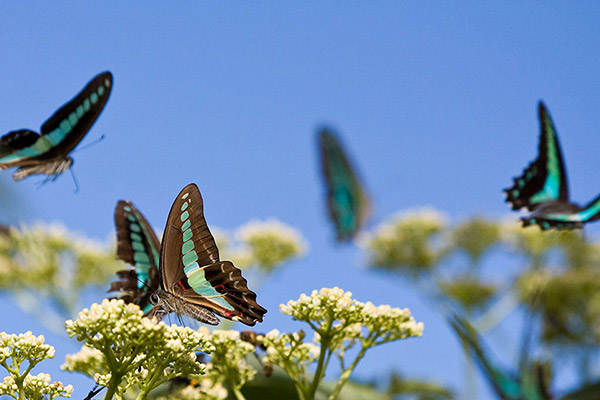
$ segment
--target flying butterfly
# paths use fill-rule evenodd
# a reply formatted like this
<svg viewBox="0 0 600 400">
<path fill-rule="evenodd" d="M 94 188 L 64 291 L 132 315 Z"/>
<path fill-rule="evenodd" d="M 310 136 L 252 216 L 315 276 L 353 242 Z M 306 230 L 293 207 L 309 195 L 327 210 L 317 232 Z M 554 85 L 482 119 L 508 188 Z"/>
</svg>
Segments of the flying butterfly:
<svg viewBox="0 0 600 400">
<path fill-rule="evenodd" d="M 543 231 L 551 228 L 564 229 L 582 228 L 585 223 L 600 219 L 600 195 L 583 207 L 569 201 L 568 189 L 565 165 L 563 159 L 556 130 L 545 105 L 540 100 L 539 105 L 539 117 L 541 128 L 538 156 L 524 171 L 522 175 L 514 179 L 513 186 L 504 190 L 506 200 L 513 210 L 525 209 L 531 213 L 527 216 L 521 218 L 523 226 L 538 224 Z"/>
<path fill-rule="evenodd" d="M 19 167 L 13 175 L 13 179 L 18 181 L 34 174 L 47 174 L 49 179 L 55 180 L 57 176 L 71 167 L 74 160 L 69 156 L 69 152 L 75 148 L 90 129 L 102 111 L 109 97 L 112 87 L 113 78 L 111 73 L 107 71 L 96 76 L 70 101 L 57 110 L 50 118 L 43 123 L 40 134 L 30 130 L 24 129 L 9 132 L 0 138 L 0 168 L 5 169 L 13 167 Z"/>
<path fill-rule="evenodd" d="M 546 373 L 546 364 L 536 361 L 524 360 L 525 362 L 520 366 L 518 374 L 516 371 L 507 371 L 500 368 L 493 363 L 491 357 L 484 350 L 480 340 L 479 336 L 473 327 L 463 318 L 453 313 L 449 320 L 452 327 L 463 343 L 466 352 L 472 355 L 481 370 L 495 391 L 499 399 L 506 400 L 549 400 L 552 398 L 549 393 L 549 378 Z"/>
<path fill-rule="evenodd" d="M 366 221 L 370 208 L 368 197 L 339 140 L 333 132 L 328 129 L 322 129 L 319 133 L 319 149 L 323 175 L 327 193 L 328 211 L 337 233 L 337 240 L 342 241 L 352 239 Z"/>
<path fill-rule="evenodd" d="M 109 291 L 119 291 L 124 300 L 138 304 L 148 316 L 153 316 L 160 320 L 169 313 L 184 314 L 197 320 L 212 325 L 218 324 L 219 320 L 214 314 L 252 326 L 263 320 L 263 315 L 268 311 L 256 303 L 256 294 L 248 289 L 246 280 L 232 262 L 220 260 L 217 246 L 204 218 L 202 197 L 196 185 L 191 183 L 182 189 L 171 207 L 160 248 L 158 239 L 143 216 L 129 201 L 119 201 L 115 211 L 118 243 L 117 256 L 134 267 L 131 271 L 120 271 L 116 274 L 122 279 L 112 283 Z"/>
</svg>

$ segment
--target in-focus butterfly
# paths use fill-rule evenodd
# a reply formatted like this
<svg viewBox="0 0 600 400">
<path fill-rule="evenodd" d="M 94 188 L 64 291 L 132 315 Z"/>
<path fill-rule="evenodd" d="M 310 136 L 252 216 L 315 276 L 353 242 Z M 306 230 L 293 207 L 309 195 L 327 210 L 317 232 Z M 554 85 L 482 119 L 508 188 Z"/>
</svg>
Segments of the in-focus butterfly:
<svg viewBox="0 0 600 400">
<path fill-rule="evenodd" d="M 319 133 L 319 149 L 322 167 L 322 171 L 326 188 L 329 214 L 334 224 L 337 234 L 337 239 L 341 241 L 352 239 L 366 221 L 370 210 L 369 199 L 345 153 L 340 142 L 334 133 L 327 129 L 322 129 Z"/>
<path fill-rule="evenodd" d="M 479 336 L 475 330 L 467 321 L 455 314 L 453 314 L 449 321 L 452 327 L 464 344 L 466 350 L 476 361 L 479 367 L 496 393 L 499 399 L 508 400 L 549 400 L 552 398 L 549 393 L 549 383 L 544 371 L 544 364 L 537 361 L 532 363 L 529 359 L 522 360 L 523 365 L 520 366 L 519 371 L 506 371 L 500 368 L 492 362 L 490 355 L 484 351 Z"/>
<path fill-rule="evenodd" d="M 122 279 L 112 283 L 109 291 L 120 291 L 123 299 L 137 304 L 150 316 L 155 316 L 159 320 L 171 312 L 187 315 L 202 322 L 213 325 L 218 324 L 219 320 L 214 314 L 252 326 L 263 320 L 263 315 L 268 311 L 256 303 L 256 294 L 247 288 L 247 281 L 230 261 L 221 261 L 215 241 L 207 226 L 203 212 L 203 200 L 196 184 L 188 184 L 178 195 L 170 210 L 161 246 L 158 239 L 141 213 L 129 201 L 119 201 L 115 211 L 118 245 L 117 254 L 120 259 L 134 266 L 132 271 L 120 271 L 116 274 Z"/>
<path fill-rule="evenodd" d="M 112 74 L 108 72 L 103 72 L 92 79 L 79 94 L 55 112 L 41 127 L 41 134 L 26 129 L 11 131 L 0 138 L 0 168 L 5 169 L 12 167 L 19 167 L 13 175 L 13 179 L 17 181 L 34 174 L 43 174 L 51 176 L 55 179 L 60 174 L 71 167 L 73 160 L 69 155 L 70 151 L 75 148 L 92 126 L 100 114 L 109 97 L 112 87 Z"/>
<path fill-rule="evenodd" d="M 538 157 L 526 168 L 521 176 L 514 179 L 514 183 L 512 187 L 504 189 L 506 200 L 514 210 L 524 209 L 532 213 L 527 216 L 521 218 L 523 226 L 537 224 L 544 230 L 552 228 L 565 229 L 582 228 L 584 223 L 600 219 L 600 196 L 583 207 L 569 201 L 566 171 L 556 131 L 549 114 L 543 102 L 539 102 L 539 116 L 541 128 Z"/>
</svg>

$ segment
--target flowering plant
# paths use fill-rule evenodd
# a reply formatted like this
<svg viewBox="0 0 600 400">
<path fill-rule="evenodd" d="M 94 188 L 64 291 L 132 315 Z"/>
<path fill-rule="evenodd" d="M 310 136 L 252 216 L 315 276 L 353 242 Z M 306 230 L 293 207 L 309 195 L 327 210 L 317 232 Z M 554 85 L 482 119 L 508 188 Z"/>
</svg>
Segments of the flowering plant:
<svg viewBox="0 0 600 400">
<path fill-rule="evenodd" d="M 375 306 L 370 302 L 363 303 L 351 298 L 351 292 L 346 292 L 338 287 L 313 290 L 310 296 L 302 294 L 299 299 L 280 306 L 280 311 L 306 323 L 314 332 L 313 343 L 304 343 L 305 335 L 303 331 L 290 334 L 281 334 L 275 329 L 258 340 L 268 349 L 264 362 L 277 365 L 284 369 L 293 381 L 300 399 L 314 399 L 318 387 L 324 376 L 333 354 L 338 359 L 342 373 L 328 399 L 335 399 L 361 359 L 369 348 L 389 342 L 405 338 L 421 336 L 423 331 L 423 324 L 414 320 L 408 309 L 393 308 L 387 305 Z M 347 351 L 357 345 L 361 346 L 358 353 L 349 363 L 347 359 Z M 311 376 L 306 368 L 315 361 L 317 365 L 315 374 Z"/>
<path fill-rule="evenodd" d="M 157 323 L 145 317 L 137 305 L 125 303 L 121 300 L 104 300 L 104 301 L 80 312 L 78 318 L 74 321 L 70 320 L 66 322 L 67 334 L 86 344 L 80 353 L 68 357 L 63 369 L 80 372 L 93 376 L 97 383 L 107 387 L 106 399 L 110 399 L 115 394 L 120 397 L 131 385 L 139 388 L 138 399 L 144 398 L 149 391 L 178 376 L 192 374 L 203 374 L 206 366 L 198 361 L 195 351 L 210 352 L 215 349 L 205 335 L 189 328 L 173 325 L 169 326 L 162 322 Z"/>
<path fill-rule="evenodd" d="M 0 332 L 0 366 L 7 370 L 9 375 L 5 377 L 0 385 L 0 395 L 7 395 L 20 400 L 28 399 L 37 400 L 53 399 L 57 397 L 70 397 L 74 388 L 70 385 L 65 386 L 60 382 L 51 382 L 50 375 L 43 373 L 34 376 L 30 374 L 31 370 L 40 362 L 54 357 L 55 348 L 44 343 L 44 339 L 42 335 L 36 337 L 29 331 L 19 335 Z M 27 367 L 22 365 L 27 360 Z"/>
</svg>

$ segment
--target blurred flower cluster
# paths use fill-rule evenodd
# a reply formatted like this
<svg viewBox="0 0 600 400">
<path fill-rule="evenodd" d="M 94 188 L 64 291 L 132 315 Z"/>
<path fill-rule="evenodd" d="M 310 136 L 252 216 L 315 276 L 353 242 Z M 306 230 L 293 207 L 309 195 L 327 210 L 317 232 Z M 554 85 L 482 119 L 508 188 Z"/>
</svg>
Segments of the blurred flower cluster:
<svg viewBox="0 0 600 400">
<path fill-rule="evenodd" d="M 234 235 L 235 241 L 230 238 L 224 231 L 218 230 L 215 236 L 224 259 L 231 259 L 237 265 L 241 267 L 254 266 L 265 272 L 269 272 L 292 258 L 301 256 L 306 253 L 308 246 L 306 241 L 299 231 L 275 219 L 270 219 L 265 221 L 253 220 L 237 228 Z"/>
<path fill-rule="evenodd" d="M 19 335 L 0 332 L 0 365 L 9 373 L 0 384 L 0 395 L 7 395 L 19 400 L 38 400 L 53 399 L 57 397 L 70 397 L 74 388 L 70 385 L 64 386 L 60 381 L 51 382 L 50 375 L 43 373 L 32 375 L 31 371 L 37 364 L 46 359 L 54 358 L 55 349 L 51 346 L 44 343 L 44 336 L 36 336 L 29 331 Z"/>
<path fill-rule="evenodd" d="M 125 391 L 132 386 L 137 386 L 141 399 L 151 390 L 173 378 L 183 375 L 204 373 L 205 365 L 197 361 L 196 351 L 208 353 L 215 349 L 205 335 L 189 328 L 175 325 L 168 326 L 163 322 L 158 323 L 145 317 L 137 305 L 125 303 L 121 300 L 104 300 L 104 301 L 80 312 L 76 320 L 67 320 L 66 325 L 67 333 L 85 344 L 80 353 L 68 357 L 63 369 L 81 372 L 91 376 L 100 384 L 108 388 L 107 396 L 108 400 L 114 395 L 122 396 Z"/>
<path fill-rule="evenodd" d="M 585 236 L 581 231 L 542 231 L 536 226 L 524 228 L 512 217 L 508 220 L 473 217 L 451 225 L 440 213 L 430 210 L 417 210 L 392 216 L 363 237 L 362 244 L 366 251 L 366 258 L 369 265 L 415 281 L 416 287 L 439 303 L 446 305 L 450 301 L 463 310 L 463 314 L 476 321 L 483 330 L 491 329 L 521 305 L 526 307 L 524 335 L 531 330 L 532 321 L 541 321 L 539 338 L 546 351 L 562 364 L 567 355 L 580 367 L 580 376 L 589 376 L 593 354 L 589 350 L 600 345 L 600 242 Z M 507 269 L 491 271 L 488 266 L 493 254 L 493 266 L 505 264 Z"/>
<path fill-rule="evenodd" d="M 117 269 L 122 268 L 122 263 L 116 260 L 114 254 L 114 245 L 103 245 L 69 232 L 61 224 L 45 225 L 38 224 L 30 227 L 22 226 L 19 230 L 13 227 L 3 230 L 0 235 L 0 290 L 10 291 L 20 306 L 37 317 L 44 324 L 51 329 L 59 330 L 65 318 L 70 317 L 81 307 L 79 300 L 86 287 L 104 285 Z"/>
</svg>

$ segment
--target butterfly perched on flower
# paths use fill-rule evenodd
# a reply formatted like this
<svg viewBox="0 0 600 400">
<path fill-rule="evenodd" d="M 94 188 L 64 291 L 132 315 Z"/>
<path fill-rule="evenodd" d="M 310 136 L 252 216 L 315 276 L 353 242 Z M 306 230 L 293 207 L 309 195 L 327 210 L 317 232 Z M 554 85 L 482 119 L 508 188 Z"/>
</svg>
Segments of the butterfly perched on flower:
<svg viewBox="0 0 600 400">
<path fill-rule="evenodd" d="M 35 174 L 45 174 L 54 178 L 72 166 L 74 160 L 68 155 L 79 143 L 90 129 L 102 111 L 111 93 L 113 77 L 111 73 L 107 71 L 97 75 L 70 101 L 57 110 L 50 118 L 43 123 L 39 134 L 27 129 L 23 129 L 9 132 L 0 138 L 0 168 L 5 169 L 13 167 L 18 167 L 12 178 L 17 181 Z"/>
<path fill-rule="evenodd" d="M 263 320 L 263 315 L 268 311 L 256 303 L 256 294 L 248 289 L 246 280 L 232 262 L 220 260 L 217 246 L 204 218 L 202 197 L 196 185 L 190 184 L 183 188 L 175 200 L 170 211 L 161 244 L 143 215 L 128 201 L 119 201 L 115 211 L 118 246 L 117 253 L 118 257 L 133 266 L 132 270 L 118 271 L 119 280 L 112 283 L 109 291 L 118 291 L 125 301 L 136 303 L 148 315 L 160 319 L 172 312 L 186 315 L 204 323 L 215 325 L 220 321 L 214 314 L 252 326 Z"/>
<path fill-rule="evenodd" d="M 328 208 L 329 214 L 337 232 L 337 239 L 341 241 L 352 239 L 366 221 L 370 209 L 368 197 L 337 136 L 328 129 L 323 129 L 318 134 L 320 155 L 323 175 L 326 188 Z"/>
<path fill-rule="evenodd" d="M 504 190 L 507 201 L 514 210 L 525 209 L 531 213 L 527 216 L 521 218 L 523 226 L 537 224 L 544 230 L 552 228 L 565 229 L 582 228 L 584 223 L 600 219 L 600 196 L 582 207 L 569 201 L 568 187 L 565 166 L 556 130 L 544 102 L 539 102 L 539 117 L 541 128 L 538 156 L 524 171 L 522 175 L 514 179 L 513 186 Z"/>
</svg>

